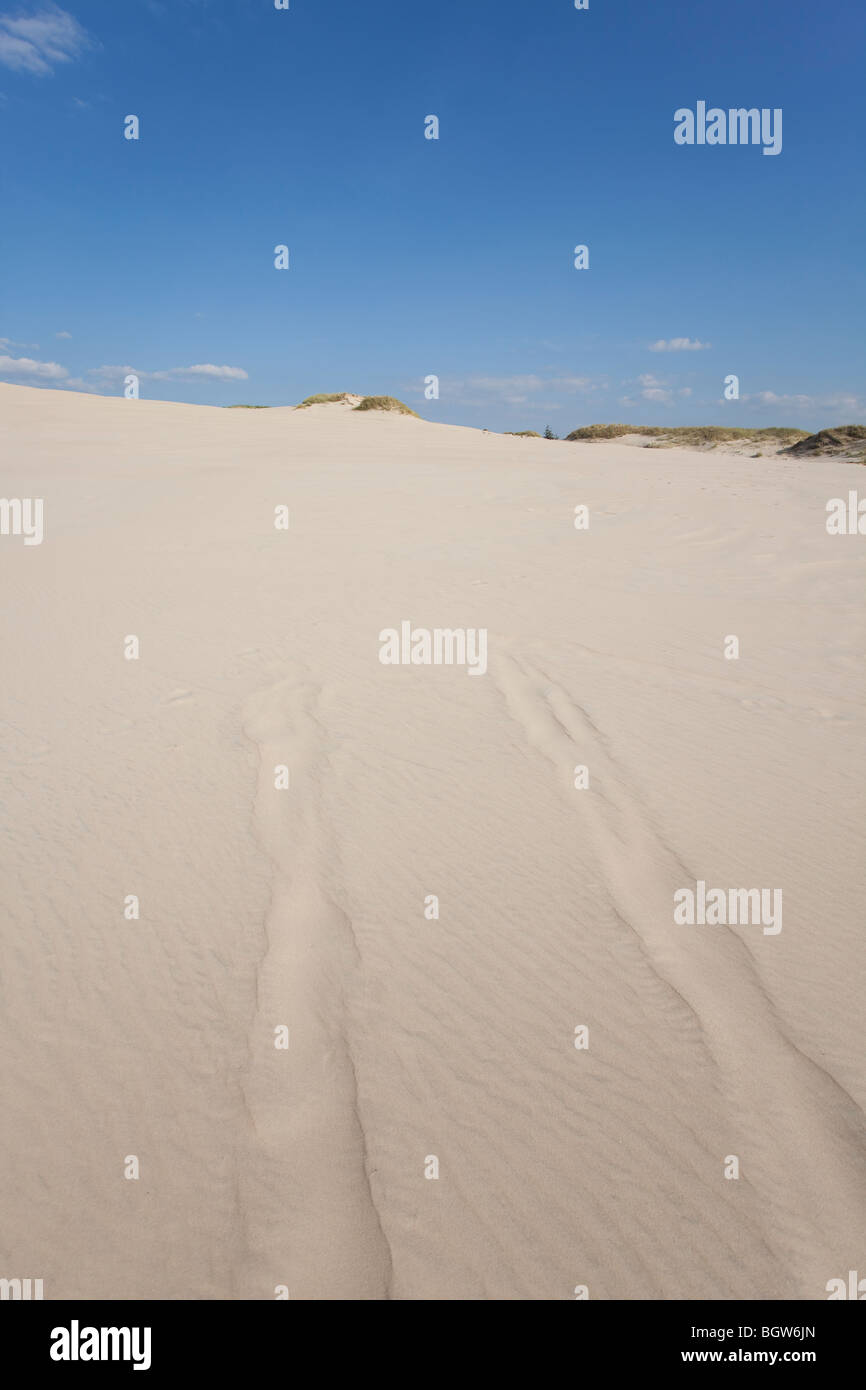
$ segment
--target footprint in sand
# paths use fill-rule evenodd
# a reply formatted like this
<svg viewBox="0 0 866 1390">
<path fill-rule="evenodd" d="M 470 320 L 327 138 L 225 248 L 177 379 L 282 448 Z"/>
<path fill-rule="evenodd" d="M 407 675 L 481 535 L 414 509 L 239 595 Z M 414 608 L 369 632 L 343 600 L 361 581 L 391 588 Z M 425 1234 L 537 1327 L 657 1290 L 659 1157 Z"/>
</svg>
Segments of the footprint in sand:
<svg viewBox="0 0 866 1390">
<path fill-rule="evenodd" d="M 177 689 L 159 703 L 163 706 L 175 705 L 189 702 L 193 700 L 193 692 L 188 689 Z"/>
</svg>

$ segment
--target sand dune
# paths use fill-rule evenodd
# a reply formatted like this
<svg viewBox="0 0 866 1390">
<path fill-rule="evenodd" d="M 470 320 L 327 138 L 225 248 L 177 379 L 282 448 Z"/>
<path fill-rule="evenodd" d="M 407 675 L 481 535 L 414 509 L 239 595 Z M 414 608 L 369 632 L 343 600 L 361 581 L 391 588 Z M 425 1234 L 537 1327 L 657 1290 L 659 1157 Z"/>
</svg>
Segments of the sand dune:
<svg viewBox="0 0 866 1390">
<path fill-rule="evenodd" d="M 294 1299 L 572 1299 L 579 1284 L 594 1298 L 826 1298 L 826 1281 L 866 1268 L 865 1080 L 858 1022 L 866 978 L 863 896 L 863 537 L 827 535 L 825 503 L 856 488 L 861 471 L 839 462 L 521 440 L 335 405 L 304 409 L 226 410 L 0 386 L 0 494 L 45 500 L 43 543 L 0 535 L 3 912 L 0 1274 L 44 1278 L 45 1298 L 271 1298 L 282 1284 Z M 473 680 L 461 665 L 382 665 L 379 633 L 409 620 L 416 628 L 486 629 L 489 669 Z M 713 887 L 782 889 L 784 926 L 675 924 L 673 894 L 702 880 Z M 290 507 L 290 530 L 274 529 L 278 505 Z M 589 507 L 589 530 L 572 525 L 577 505 Z M 740 659 L 724 659 L 725 638 L 737 635 Z M 140 639 L 139 660 L 123 658 L 129 635 Z M 140 898 L 140 920 L 123 917 L 131 894 Z M 725 1179 L 727 1156 L 739 1157 L 740 1179 Z"/>
</svg>

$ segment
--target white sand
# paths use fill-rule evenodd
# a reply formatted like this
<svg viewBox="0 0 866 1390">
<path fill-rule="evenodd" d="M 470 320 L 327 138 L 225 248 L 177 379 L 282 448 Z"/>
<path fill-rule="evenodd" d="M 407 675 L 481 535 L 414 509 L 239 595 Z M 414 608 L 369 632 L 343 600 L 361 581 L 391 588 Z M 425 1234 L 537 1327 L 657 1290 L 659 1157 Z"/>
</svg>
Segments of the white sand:
<svg viewBox="0 0 866 1390">
<path fill-rule="evenodd" d="M 282 1283 L 294 1299 L 569 1299 L 585 1283 L 592 1298 L 820 1298 L 829 1279 L 866 1271 L 863 859 L 864 538 L 826 535 L 825 501 L 862 484 L 863 471 L 837 463 L 530 441 L 330 406 L 293 410 L 224 410 L 0 386 L 0 495 L 46 499 L 43 545 L 0 536 L 3 919 L 0 1276 L 43 1277 L 46 1298 L 271 1298 Z M 407 619 L 417 626 L 488 629 L 490 671 L 380 665 L 378 633 Z M 784 890 L 784 929 L 674 925 L 673 892 L 696 883 Z M 273 508 L 291 507 L 291 531 L 274 530 Z M 124 897 L 140 895 L 141 920 L 124 920 Z M 291 768 L 290 791 L 273 789 L 277 763 Z M 123 660 L 125 635 L 140 637 L 140 660 Z M 577 503 L 591 507 L 589 531 L 572 526 Z M 739 635 L 740 660 L 723 659 L 725 635 Z M 589 765 L 590 789 L 573 789 L 576 763 Z M 440 896 L 440 920 L 425 920 L 424 896 Z M 573 1047 L 575 1025 L 590 1026 L 589 1051 Z M 278 1024 L 291 1028 L 289 1052 L 273 1047 Z M 124 1180 L 126 1155 L 140 1159 L 140 1180 Z M 439 1181 L 424 1179 L 425 1156 L 439 1157 Z M 729 1154 L 740 1157 L 740 1180 L 724 1179 Z"/>
</svg>

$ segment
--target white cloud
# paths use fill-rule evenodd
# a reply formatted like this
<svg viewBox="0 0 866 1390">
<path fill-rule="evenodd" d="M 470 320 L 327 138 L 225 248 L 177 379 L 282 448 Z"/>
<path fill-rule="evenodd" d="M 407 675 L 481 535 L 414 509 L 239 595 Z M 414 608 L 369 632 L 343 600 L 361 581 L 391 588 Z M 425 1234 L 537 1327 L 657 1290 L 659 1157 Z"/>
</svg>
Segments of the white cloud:
<svg viewBox="0 0 866 1390">
<path fill-rule="evenodd" d="M 72 339 L 72 334 L 66 331 L 62 331 L 55 334 L 55 337 L 59 339 Z"/>
<path fill-rule="evenodd" d="M 650 373 L 643 373 L 637 377 L 636 384 L 641 388 L 639 394 L 640 399 L 647 401 L 664 404 L 672 404 L 675 396 L 687 397 L 692 394 L 691 388 L 687 387 L 679 388 L 675 390 L 670 381 Z M 621 404 L 630 406 L 637 403 L 631 395 L 618 398 Z M 636 383 L 624 381 L 622 385 L 631 386 Z"/>
<path fill-rule="evenodd" d="M 815 398 L 805 394 L 777 394 L 771 391 L 763 391 L 742 397 L 743 401 L 755 401 L 761 404 L 771 406 L 782 405 L 802 407 L 811 407 L 818 403 Z"/>
<path fill-rule="evenodd" d="M 668 340 L 660 339 L 649 345 L 649 350 L 655 352 L 697 351 L 710 349 L 711 344 L 702 342 L 685 337 L 681 337 Z"/>
<path fill-rule="evenodd" d="M 61 380 L 69 376 L 68 370 L 55 362 L 42 362 L 27 358 L 14 358 L 7 356 L 0 356 L 0 375 L 28 376 L 48 380 Z"/>
<path fill-rule="evenodd" d="M 866 401 L 854 394 L 839 392 L 825 396 L 813 396 L 806 394 L 779 394 L 768 390 L 742 396 L 741 401 L 751 403 L 776 410 L 780 408 L 792 411 L 808 410 L 813 411 L 833 412 L 833 423 L 843 423 L 842 416 L 846 415 L 852 419 L 866 415 Z"/>
<path fill-rule="evenodd" d="M 0 14 L 0 63 L 14 70 L 25 71 L 38 76 L 49 75 L 53 70 L 53 65 L 71 61 L 92 44 L 89 36 L 76 19 L 56 5 L 48 3 L 34 14 L 16 17 L 8 13 Z"/>
<path fill-rule="evenodd" d="M 186 367 L 178 367 L 170 369 L 165 373 L 152 373 L 153 379 L 174 378 L 206 378 L 225 381 L 234 380 L 248 380 L 248 373 L 243 368 L 228 366 L 219 366 L 211 364 L 199 364 Z"/>
<path fill-rule="evenodd" d="M 586 377 L 571 377 L 558 377 L 550 380 L 549 385 L 554 388 L 571 392 L 588 392 L 598 389 L 591 379 Z"/>
<path fill-rule="evenodd" d="M 866 403 L 857 396 L 844 393 L 840 393 L 825 399 L 821 402 L 823 408 L 844 410 L 856 414 L 863 415 L 866 411 Z"/>
<path fill-rule="evenodd" d="M 641 388 L 639 397 L 644 400 L 659 403 L 670 404 L 673 400 L 673 392 L 668 381 L 660 378 L 651 373 L 645 373 L 638 376 L 637 383 Z M 632 404 L 632 400 L 628 398 L 620 398 L 621 403 Z"/>
<path fill-rule="evenodd" d="M 156 371 L 148 371 L 128 365 L 105 365 L 89 370 L 89 375 L 102 382 L 113 382 L 132 373 L 143 380 L 165 381 L 169 380 L 198 379 L 221 381 L 249 380 L 247 372 L 239 367 L 199 364 L 186 367 L 177 367 Z"/>
<path fill-rule="evenodd" d="M 509 377 L 495 377 L 475 376 L 468 378 L 465 383 L 453 383 L 460 386 L 465 385 L 471 389 L 484 391 L 493 394 L 507 397 L 519 391 L 521 400 L 526 399 L 526 395 L 543 389 L 546 383 L 543 378 L 535 375 L 518 375 Z"/>
<path fill-rule="evenodd" d="M 656 387 L 642 389 L 641 394 L 642 398 L 646 400 L 658 403 L 670 404 L 672 401 L 672 391 Z"/>
<path fill-rule="evenodd" d="M 128 366 L 105 365 L 92 369 L 88 369 L 88 375 L 95 378 L 99 382 L 111 383 L 130 374 L 142 376 L 146 374 L 137 371 L 134 367 Z"/>
<path fill-rule="evenodd" d="M 536 399 L 542 393 L 558 392 L 567 394 L 588 393 L 598 390 L 599 386 L 591 378 L 565 375 L 552 377 L 533 374 L 508 376 L 471 376 L 464 379 L 443 379 L 441 383 L 442 392 L 466 405 L 481 406 L 490 405 L 494 399 L 510 405 L 524 405 L 531 401 L 540 409 L 543 403 Z M 549 402 L 544 408 L 553 409 L 559 407 L 554 403 Z M 411 388 L 406 387 L 407 394 L 411 394 Z"/>
</svg>

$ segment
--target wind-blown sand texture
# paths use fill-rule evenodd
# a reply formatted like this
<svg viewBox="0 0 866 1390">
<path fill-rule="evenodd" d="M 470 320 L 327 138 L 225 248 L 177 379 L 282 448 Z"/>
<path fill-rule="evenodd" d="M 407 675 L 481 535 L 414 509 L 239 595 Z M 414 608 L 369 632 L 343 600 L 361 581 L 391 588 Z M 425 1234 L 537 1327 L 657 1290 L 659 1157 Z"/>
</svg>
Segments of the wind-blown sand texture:
<svg viewBox="0 0 866 1390">
<path fill-rule="evenodd" d="M 44 543 L 0 535 L 3 918 L 0 1275 L 44 1277 L 45 1298 L 272 1299 L 279 1284 L 295 1299 L 571 1300 L 578 1284 L 594 1299 L 826 1298 L 826 1281 L 866 1267 L 863 860 L 863 537 L 826 534 L 825 502 L 856 487 L 861 471 L 837 462 L 521 440 L 336 405 L 248 412 L 2 386 L 0 392 L 1 494 L 45 499 Z M 489 672 L 379 664 L 379 630 L 412 624 L 489 630 Z M 673 893 L 698 881 L 784 890 L 784 927 L 675 925 Z M 128 894 L 140 896 L 140 921 L 123 918 Z M 740 660 L 723 658 L 726 635 L 739 636 Z M 292 510 L 287 533 L 273 527 L 279 503 Z M 739 1156 L 740 1180 L 724 1179 L 725 1156 Z M 576 505 L 590 507 L 590 529 L 573 528 Z M 590 788 L 574 789 L 574 765 L 589 767 Z M 139 636 L 140 660 L 123 659 L 128 634 Z M 426 895 L 440 896 L 440 919 L 424 918 Z M 275 790 L 275 765 L 290 768 L 290 789 Z M 139 1181 L 123 1178 L 127 1155 L 140 1160 Z M 290 1027 L 289 1051 L 273 1046 L 277 1026 Z M 588 1051 L 572 1045 L 579 1024 L 590 1027 Z M 424 1178 L 428 1155 L 439 1157 L 439 1180 Z"/>
</svg>

